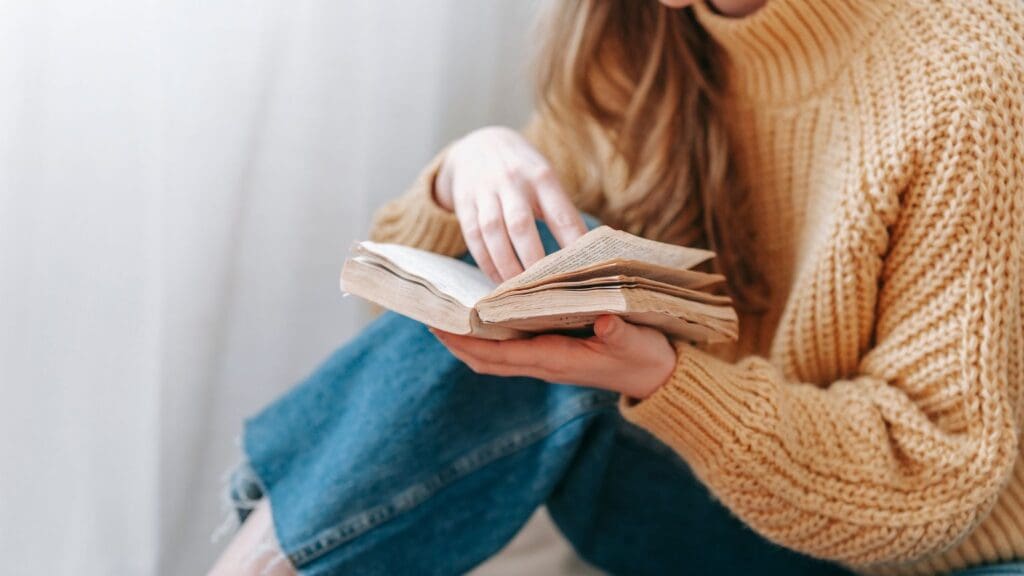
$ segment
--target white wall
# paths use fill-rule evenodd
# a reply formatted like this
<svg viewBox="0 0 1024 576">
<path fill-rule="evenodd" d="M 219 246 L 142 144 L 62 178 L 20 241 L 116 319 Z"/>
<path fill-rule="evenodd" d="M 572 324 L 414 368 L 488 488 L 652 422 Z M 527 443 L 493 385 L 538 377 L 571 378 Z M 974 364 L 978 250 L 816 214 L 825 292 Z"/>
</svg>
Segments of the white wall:
<svg viewBox="0 0 1024 576">
<path fill-rule="evenodd" d="M 0 554 L 22 574 L 193 574 L 201 572 L 216 552 L 208 537 L 220 520 L 220 477 L 239 457 L 234 441 L 243 419 L 299 379 L 366 320 L 358 302 L 339 298 L 338 270 L 351 241 L 363 237 L 372 208 L 403 190 L 438 146 L 476 125 L 521 122 L 529 109 L 524 56 L 533 3 L 510 0 L 300 0 L 0 0 Z"/>
</svg>

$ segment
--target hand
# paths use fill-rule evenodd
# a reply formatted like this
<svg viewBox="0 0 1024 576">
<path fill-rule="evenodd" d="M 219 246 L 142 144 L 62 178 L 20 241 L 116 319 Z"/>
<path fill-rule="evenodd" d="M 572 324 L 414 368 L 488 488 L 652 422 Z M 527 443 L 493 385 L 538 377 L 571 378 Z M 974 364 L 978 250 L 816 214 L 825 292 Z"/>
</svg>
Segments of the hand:
<svg viewBox="0 0 1024 576">
<path fill-rule="evenodd" d="M 666 382 L 674 371 L 676 360 L 676 350 L 662 333 L 654 329 L 630 324 L 618 317 L 609 315 L 599 317 L 594 327 L 595 336 L 583 339 L 559 335 L 542 335 L 523 340 L 491 341 L 430 329 L 450 351 L 477 373 L 501 376 L 528 376 L 552 382 L 580 385 L 616 391 L 633 398 L 646 398 Z"/>
<path fill-rule="evenodd" d="M 548 225 L 560 245 L 564 247 L 586 232 L 586 227 L 578 211 L 562 188 L 546 159 L 518 133 L 508 128 L 488 127 L 471 133 L 451 146 L 437 177 L 435 192 L 437 203 L 457 216 L 468 248 L 479 268 L 496 282 L 513 277 L 545 255 L 535 220 L 540 217 Z"/>
</svg>

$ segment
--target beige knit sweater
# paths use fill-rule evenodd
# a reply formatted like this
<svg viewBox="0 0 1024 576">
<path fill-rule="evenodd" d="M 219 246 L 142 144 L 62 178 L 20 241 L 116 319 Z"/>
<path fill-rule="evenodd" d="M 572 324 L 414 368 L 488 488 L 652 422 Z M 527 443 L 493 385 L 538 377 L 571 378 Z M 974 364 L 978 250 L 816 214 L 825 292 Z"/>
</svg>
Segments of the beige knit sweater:
<svg viewBox="0 0 1024 576">
<path fill-rule="evenodd" d="M 772 294 L 769 314 L 741 318 L 741 341 L 733 350 L 700 350 L 678 342 L 678 366 L 672 379 L 646 401 L 620 406 L 625 417 L 651 431 L 680 454 L 721 501 L 759 533 L 784 546 L 877 573 L 931 573 L 1024 556 L 1024 465 L 1019 457 L 1024 363 L 1022 248 L 1024 228 L 1024 2 L 1017 0 L 904 1 L 832 0 L 773 0 L 749 18 L 731 21 L 698 6 L 698 19 L 729 56 L 730 104 L 741 163 L 754 187 L 753 229 Z M 437 159 L 410 192 L 381 209 L 374 224 L 374 239 L 405 243 L 450 254 L 465 250 L 455 218 L 431 202 Z M 551 140 L 540 121 L 527 134 L 551 160 L 581 209 L 607 214 L 620 204 L 621 183 L 609 175 L 601 197 L 581 197 L 570 153 Z"/>
</svg>

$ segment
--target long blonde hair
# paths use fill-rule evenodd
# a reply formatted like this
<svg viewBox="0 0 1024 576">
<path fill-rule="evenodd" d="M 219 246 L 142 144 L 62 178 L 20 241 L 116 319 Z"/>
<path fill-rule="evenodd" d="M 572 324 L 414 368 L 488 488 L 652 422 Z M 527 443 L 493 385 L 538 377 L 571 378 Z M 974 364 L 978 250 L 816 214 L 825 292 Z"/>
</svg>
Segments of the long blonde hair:
<svg viewBox="0 0 1024 576">
<path fill-rule="evenodd" d="M 654 0 L 555 0 L 545 21 L 547 28 L 538 63 L 538 107 L 548 126 L 575 154 L 581 172 L 580 187 L 598 187 L 609 163 L 595 137 L 595 129 L 609 141 L 615 155 L 626 167 L 626 190 L 620 191 L 630 200 L 624 211 L 602 217 L 609 223 L 666 242 L 694 241 L 694 218 L 688 216 L 696 207 L 699 241 L 717 252 L 716 267 L 729 278 L 729 289 L 738 305 L 749 310 L 763 309 L 765 286 L 749 255 L 753 240 L 742 220 L 746 188 L 734 168 L 725 120 L 718 109 L 721 75 L 720 58 L 712 42 L 697 23 L 691 10 L 669 9 Z"/>
</svg>

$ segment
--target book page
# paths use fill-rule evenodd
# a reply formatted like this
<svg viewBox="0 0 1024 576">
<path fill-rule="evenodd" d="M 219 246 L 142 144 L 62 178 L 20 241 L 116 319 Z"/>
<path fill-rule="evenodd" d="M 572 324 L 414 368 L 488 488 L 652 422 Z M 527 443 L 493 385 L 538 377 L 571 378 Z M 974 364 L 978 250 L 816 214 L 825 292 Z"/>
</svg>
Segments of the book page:
<svg viewBox="0 0 1024 576">
<path fill-rule="evenodd" d="M 389 268 L 398 269 L 402 273 L 425 280 L 439 292 L 448 295 L 467 308 L 472 308 L 476 302 L 493 291 L 495 284 L 480 270 L 460 260 L 434 253 L 405 246 L 364 241 L 357 246 L 356 252 L 383 261 Z"/>
<path fill-rule="evenodd" d="M 731 298 L 727 295 L 714 294 L 704 291 L 661 282 L 644 277 L 620 275 L 614 276 L 597 276 L 579 280 L 574 278 L 568 281 L 547 282 L 535 286 L 494 294 L 483 299 L 477 304 L 477 308 L 487 305 L 500 305 L 512 295 L 519 296 L 527 294 L 542 294 L 547 291 L 558 290 L 584 290 L 596 287 L 607 288 L 627 288 L 640 287 L 670 295 L 686 300 L 724 306 L 732 305 Z"/>
<path fill-rule="evenodd" d="M 707 292 L 725 285 L 725 276 L 690 270 L 664 267 L 634 260 L 622 260 L 616 259 L 606 261 L 583 268 L 559 273 L 515 285 L 504 284 L 484 300 L 495 300 L 507 294 L 541 289 L 550 284 L 585 282 L 595 278 L 615 276 L 624 276 L 641 277 L 648 280 L 672 285 L 688 289 Z"/>
<path fill-rule="evenodd" d="M 714 257 L 714 252 L 672 245 L 644 239 L 602 226 L 589 232 L 570 246 L 547 256 L 519 275 L 501 284 L 497 291 L 502 292 L 529 285 L 549 277 L 586 268 L 611 260 L 633 260 L 668 268 L 689 269 Z"/>
<path fill-rule="evenodd" d="M 473 309 L 460 303 L 450 296 L 443 294 L 427 281 L 395 267 L 396 265 L 377 256 L 365 252 L 361 255 L 346 259 L 341 276 L 342 291 L 362 297 L 369 301 L 430 326 L 456 334 L 467 334 L 486 339 L 500 340 L 525 337 L 523 332 L 510 328 L 481 322 Z"/>
<path fill-rule="evenodd" d="M 458 334 L 471 333 L 473 310 L 460 304 L 450 297 L 442 296 L 423 280 L 413 280 L 397 274 L 391 269 L 362 256 L 357 256 L 346 261 L 341 274 L 342 290 L 428 325 Z"/>
<path fill-rule="evenodd" d="M 591 325 L 601 314 L 616 314 L 633 323 L 655 327 L 670 335 L 694 341 L 713 342 L 735 340 L 738 335 L 738 317 L 730 306 L 716 306 L 685 300 L 638 286 L 634 287 L 594 288 L 587 290 L 554 290 L 544 293 L 510 295 L 507 305 L 492 307 L 482 303 L 478 311 L 479 317 L 485 321 L 529 332 L 542 332 L 583 328 Z"/>
</svg>

